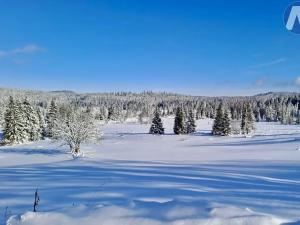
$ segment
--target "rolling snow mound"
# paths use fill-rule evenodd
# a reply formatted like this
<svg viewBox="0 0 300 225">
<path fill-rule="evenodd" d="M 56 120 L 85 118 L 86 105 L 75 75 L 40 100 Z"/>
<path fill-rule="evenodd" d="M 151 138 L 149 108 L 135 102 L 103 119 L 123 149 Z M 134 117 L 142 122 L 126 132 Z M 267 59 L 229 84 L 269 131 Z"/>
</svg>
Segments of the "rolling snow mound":
<svg viewBox="0 0 300 225">
<path fill-rule="evenodd" d="M 90 208 L 86 206 L 77 206 L 70 209 L 66 209 L 61 212 L 40 212 L 38 213 L 28 212 L 20 216 L 13 216 L 7 221 L 7 225 L 52 225 L 56 224 L 71 225 L 100 225 L 184 225 L 267 225 L 280 225 L 286 224 L 295 225 L 299 223 L 289 223 L 281 219 L 268 215 L 261 214 L 253 212 L 247 208 L 245 209 L 228 206 L 203 207 L 203 208 L 188 206 L 182 203 L 180 204 L 172 201 L 167 203 L 158 203 L 154 202 L 150 203 L 132 203 L 131 207 L 103 206 L 99 206 L 94 208 Z M 150 208 L 146 209 L 145 208 L 141 209 L 140 204 L 150 204 Z"/>
</svg>

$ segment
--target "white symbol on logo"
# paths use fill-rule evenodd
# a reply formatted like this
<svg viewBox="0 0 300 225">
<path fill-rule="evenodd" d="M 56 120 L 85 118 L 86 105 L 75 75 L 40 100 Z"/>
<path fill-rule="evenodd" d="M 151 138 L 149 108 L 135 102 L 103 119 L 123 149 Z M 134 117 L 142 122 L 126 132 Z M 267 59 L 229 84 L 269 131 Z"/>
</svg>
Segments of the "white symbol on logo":
<svg viewBox="0 0 300 225">
<path fill-rule="evenodd" d="M 293 6 L 291 9 L 291 10 L 286 26 L 287 29 L 291 31 L 292 29 L 293 31 L 297 18 L 300 23 L 300 6 Z"/>
</svg>

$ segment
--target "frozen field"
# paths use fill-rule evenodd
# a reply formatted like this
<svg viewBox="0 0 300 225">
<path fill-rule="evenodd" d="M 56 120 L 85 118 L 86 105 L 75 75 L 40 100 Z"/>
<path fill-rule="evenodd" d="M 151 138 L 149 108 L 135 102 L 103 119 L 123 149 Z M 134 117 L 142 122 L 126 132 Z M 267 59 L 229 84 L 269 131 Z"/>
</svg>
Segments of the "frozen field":
<svg viewBox="0 0 300 225">
<path fill-rule="evenodd" d="M 56 224 L 79 225 L 156 225 L 160 224 L 175 225 L 278 225 L 283 224 L 300 225 L 300 150 L 300 126 L 287 126 L 271 123 L 258 123 L 255 135 L 251 138 L 239 137 L 214 137 L 210 135 L 212 120 L 198 120 L 198 133 L 191 135 L 176 136 L 172 134 L 173 119 L 164 119 L 167 134 L 163 136 L 154 136 L 147 134 L 149 126 L 132 123 L 124 124 L 109 124 L 102 127 L 103 136 L 100 143 L 81 146 L 86 157 L 73 159 L 66 148 L 49 141 L 42 141 L 30 144 L 0 148 L 0 224 L 17 225 L 52 225 Z M 31 213 L 35 190 L 38 187 L 41 200 L 37 213 Z"/>
</svg>

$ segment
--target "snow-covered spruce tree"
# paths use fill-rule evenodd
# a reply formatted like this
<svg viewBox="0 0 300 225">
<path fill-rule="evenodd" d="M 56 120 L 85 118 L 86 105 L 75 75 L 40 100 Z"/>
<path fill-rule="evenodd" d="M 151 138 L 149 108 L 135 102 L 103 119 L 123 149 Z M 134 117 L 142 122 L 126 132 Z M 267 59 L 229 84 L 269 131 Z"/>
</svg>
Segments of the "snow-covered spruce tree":
<svg viewBox="0 0 300 225">
<path fill-rule="evenodd" d="M 64 106 L 58 111 L 60 112 L 58 117 L 53 128 L 53 138 L 57 140 L 61 140 L 70 147 L 71 152 L 74 156 L 80 154 L 80 148 L 81 144 L 90 141 L 97 139 L 97 131 L 94 118 L 91 114 L 87 112 L 74 107 L 68 106 Z"/>
<path fill-rule="evenodd" d="M 247 103 L 246 105 L 245 103 L 242 114 L 241 128 L 242 134 L 247 135 L 249 134 L 255 129 L 254 124 L 255 119 L 254 117 L 252 108 L 250 103 Z"/>
<path fill-rule="evenodd" d="M 228 110 L 223 108 L 223 103 L 220 103 L 218 109 L 217 108 L 217 113 L 214 122 L 213 129 L 212 131 L 213 135 L 227 136 L 230 135 L 231 131 L 231 123 L 229 115 Z"/>
<path fill-rule="evenodd" d="M 189 133 L 194 133 L 196 131 L 196 127 L 195 118 L 194 114 L 192 110 L 189 110 L 188 116 L 186 124 L 186 132 Z"/>
<path fill-rule="evenodd" d="M 115 106 L 110 106 L 108 109 L 108 114 L 107 119 L 113 121 L 123 120 L 122 119 L 121 117 L 123 116 L 122 114 L 122 110 L 120 106 L 118 105 L 113 105 Z"/>
<path fill-rule="evenodd" d="M 151 125 L 149 133 L 152 134 L 164 134 L 164 129 L 162 121 L 160 117 L 160 115 L 158 109 L 156 109 L 154 115 L 152 122 L 152 125 Z"/>
<path fill-rule="evenodd" d="M 151 116 L 152 116 L 154 112 L 153 111 L 153 107 L 151 106 L 146 105 L 146 106 L 142 108 L 140 114 L 138 115 L 138 119 L 141 124 L 145 123 L 149 123 L 151 120 Z M 164 114 L 164 111 L 163 112 Z"/>
<path fill-rule="evenodd" d="M 41 108 L 37 108 L 37 112 L 39 125 L 39 132 L 41 133 L 41 137 L 43 140 L 46 136 L 47 135 L 46 132 L 45 122 L 44 115 Z"/>
<path fill-rule="evenodd" d="M 247 108 L 244 106 L 242 114 L 241 126 L 240 124 L 241 128 L 242 135 L 243 134 L 248 134 L 246 133 L 250 132 L 248 128 L 247 113 Z"/>
<path fill-rule="evenodd" d="M 19 102 L 15 102 L 13 98 L 13 97 L 10 96 L 8 105 L 5 113 L 4 120 L 4 143 L 7 144 L 21 143 L 25 141 L 26 139 L 25 131 L 24 127 L 24 123 Z"/>
<path fill-rule="evenodd" d="M 220 103 L 218 108 L 217 109 L 216 115 L 215 117 L 212 131 L 213 135 L 223 135 L 224 124 L 223 123 L 223 103 Z"/>
<path fill-rule="evenodd" d="M 42 135 L 42 131 L 40 128 L 40 124 L 37 112 L 31 105 L 26 98 L 23 102 L 22 107 L 22 112 L 25 126 L 26 138 L 27 140 L 32 141 L 36 141 L 41 139 Z"/>
<path fill-rule="evenodd" d="M 107 119 L 109 120 L 113 120 L 114 118 L 114 109 L 112 106 L 108 108 L 108 114 Z"/>
<path fill-rule="evenodd" d="M 106 107 L 101 107 L 100 110 L 99 108 L 95 114 L 95 119 L 98 120 L 107 121 L 108 113 L 108 111 Z"/>
<path fill-rule="evenodd" d="M 267 122 L 271 122 L 275 121 L 275 111 L 272 106 L 273 105 L 268 105 L 266 108 L 266 120 Z"/>
<path fill-rule="evenodd" d="M 253 112 L 252 107 L 250 103 L 248 103 L 247 106 L 248 110 L 247 108 L 247 117 L 249 126 L 251 131 L 254 131 L 255 129 L 255 117 Z"/>
<path fill-rule="evenodd" d="M 20 137 L 22 137 L 23 141 L 21 142 L 25 142 L 29 140 L 29 136 L 27 132 L 26 121 L 25 115 L 22 102 L 21 102 L 18 100 L 15 101 L 15 102 L 18 112 L 20 119 L 20 123 L 23 127 L 23 128 L 20 133 Z"/>
<path fill-rule="evenodd" d="M 288 103 L 288 104 L 281 108 L 281 113 L 280 111 L 281 116 L 280 120 L 282 124 L 288 125 L 286 124 L 291 124 L 293 123 L 292 112 L 293 108 L 291 103 Z"/>
<path fill-rule="evenodd" d="M 173 129 L 175 134 L 180 135 L 180 134 L 184 134 L 185 132 L 184 116 L 183 112 L 182 107 L 178 107 L 176 111 L 176 113 L 174 123 L 174 127 Z"/>
<path fill-rule="evenodd" d="M 297 113 L 296 120 L 296 124 L 300 124 L 300 111 L 298 108 Z"/>
<path fill-rule="evenodd" d="M 231 121 L 229 115 L 228 110 L 224 110 L 223 119 L 223 135 L 226 136 L 230 135 L 231 133 Z"/>
<path fill-rule="evenodd" d="M 52 138 L 53 136 L 53 131 L 54 127 L 57 122 L 58 113 L 58 109 L 54 100 L 52 99 L 51 101 L 49 110 L 46 116 L 46 136 Z"/>
</svg>

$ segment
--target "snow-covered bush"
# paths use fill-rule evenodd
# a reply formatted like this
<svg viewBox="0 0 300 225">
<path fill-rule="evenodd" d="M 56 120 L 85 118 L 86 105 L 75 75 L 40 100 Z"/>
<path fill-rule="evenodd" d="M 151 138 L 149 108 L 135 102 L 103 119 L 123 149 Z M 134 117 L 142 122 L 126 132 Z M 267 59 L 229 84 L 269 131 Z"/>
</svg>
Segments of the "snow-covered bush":
<svg viewBox="0 0 300 225">
<path fill-rule="evenodd" d="M 231 121 L 231 133 L 234 135 L 239 135 L 241 132 L 241 121 L 239 120 L 235 120 Z"/>
<path fill-rule="evenodd" d="M 60 108 L 60 112 L 57 119 L 54 127 L 53 128 L 53 138 L 57 140 L 61 140 L 70 147 L 71 153 L 75 155 L 80 154 L 80 148 L 81 144 L 89 141 L 96 140 L 98 136 L 98 132 L 97 131 L 94 117 L 88 112 L 69 106 L 65 106 Z"/>
</svg>

